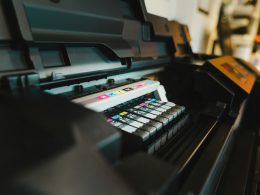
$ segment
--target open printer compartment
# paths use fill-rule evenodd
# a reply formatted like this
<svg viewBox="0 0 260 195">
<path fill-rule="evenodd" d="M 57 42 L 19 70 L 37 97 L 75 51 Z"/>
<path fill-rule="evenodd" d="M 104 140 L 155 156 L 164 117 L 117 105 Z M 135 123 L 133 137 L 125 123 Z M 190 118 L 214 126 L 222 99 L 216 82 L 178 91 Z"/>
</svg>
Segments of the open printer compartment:
<svg viewBox="0 0 260 195">
<path fill-rule="evenodd" d="M 238 194 L 244 194 L 249 185 L 247 176 L 253 173 L 254 150 L 256 143 L 255 133 L 258 127 L 258 123 L 254 116 L 250 116 L 251 110 L 259 107 L 257 100 L 258 82 L 251 91 L 247 94 L 210 65 L 215 56 L 193 54 L 184 33 L 180 35 L 184 37 L 182 52 L 187 52 L 184 58 L 176 55 L 178 48 L 176 44 L 172 23 L 163 18 L 147 13 L 144 1 L 112 0 L 114 1 L 97 0 L 93 2 L 82 0 L 71 1 L 0 0 L 0 59 L 1 93 L 0 97 L 1 133 L 1 153 L 3 160 L 0 165 L 2 192 L 6 194 L 49 194 L 147 194 L 197 194 L 228 193 L 230 177 L 242 167 L 247 167 L 241 180 L 241 192 L 235 185 L 230 191 L 237 189 Z M 185 111 L 169 127 L 168 133 L 158 138 L 167 140 L 158 149 L 150 153 L 142 148 L 129 151 L 124 151 L 124 143 L 131 149 L 136 148 L 135 141 L 107 123 L 103 113 L 92 111 L 74 102 L 78 99 L 146 81 L 160 83 L 160 90 L 148 92 L 148 97 L 167 97 L 169 101 L 185 107 Z M 227 167 L 238 158 L 236 152 L 240 152 L 241 142 L 247 148 L 241 152 L 241 159 L 244 154 L 246 159 L 241 163 L 241 167 Z M 249 141 L 244 143 L 242 138 L 245 133 Z M 176 132 L 168 138 L 170 130 Z M 250 127 L 250 131 L 243 130 Z M 250 119 L 250 123 L 244 122 Z"/>
</svg>

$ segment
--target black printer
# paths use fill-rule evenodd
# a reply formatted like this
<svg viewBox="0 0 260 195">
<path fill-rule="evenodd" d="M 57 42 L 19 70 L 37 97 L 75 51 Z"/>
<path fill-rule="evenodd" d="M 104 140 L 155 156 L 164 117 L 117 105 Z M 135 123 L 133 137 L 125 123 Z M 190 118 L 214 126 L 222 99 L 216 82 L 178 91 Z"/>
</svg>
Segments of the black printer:
<svg viewBox="0 0 260 195">
<path fill-rule="evenodd" d="M 260 194 L 259 127 L 260 92 L 257 71 L 245 61 L 228 56 L 217 56 L 193 53 L 190 44 L 191 39 L 186 25 L 148 13 L 143 0 L 0 0 L 0 174 L 0 194 L 17 195 L 91 195 L 170 194 L 190 195 L 201 194 Z"/>
</svg>

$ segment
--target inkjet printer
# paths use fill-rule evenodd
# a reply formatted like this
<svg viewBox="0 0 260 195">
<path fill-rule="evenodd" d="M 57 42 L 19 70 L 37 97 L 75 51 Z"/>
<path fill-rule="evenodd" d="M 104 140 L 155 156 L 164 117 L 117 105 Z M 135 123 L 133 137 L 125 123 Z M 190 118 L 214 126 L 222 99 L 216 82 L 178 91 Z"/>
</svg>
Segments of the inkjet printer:
<svg viewBox="0 0 260 195">
<path fill-rule="evenodd" d="M 0 177 L 1 181 L 0 194 L 49 195 L 88 195 L 104 194 L 108 195 L 157 194 L 237 194 L 259 194 L 259 140 L 258 136 L 259 124 L 259 86 L 256 72 L 240 60 L 229 56 L 220 57 L 193 53 L 189 44 L 190 40 L 187 26 L 147 13 L 144 0 L 72 0 L 0 0 L 0 139 Z"/>
</svg>

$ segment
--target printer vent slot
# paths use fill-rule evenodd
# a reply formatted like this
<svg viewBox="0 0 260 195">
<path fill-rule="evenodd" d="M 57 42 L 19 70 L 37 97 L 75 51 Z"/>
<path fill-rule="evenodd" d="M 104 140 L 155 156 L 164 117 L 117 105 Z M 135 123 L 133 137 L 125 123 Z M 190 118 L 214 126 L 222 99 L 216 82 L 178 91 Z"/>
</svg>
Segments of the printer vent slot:
<svg viewBox="0 0 260 195">
<path fill-rule="evenodd" d="M 42 63 L 45 68 L 56 67 L 64 66 L 69 65 L 69 64 L 65 62 L 65 57 L 63 53 L 60 48 L 40 48 L 39 51 L 41 57 Z"/>
<path fill-rule="evenodd" d="M 0 72 L 11 71 L 22 70 L 26 70 L 31 69 L 31 68 L 26 61 L 22 50 L 20 49 L 15 49 L 10 46 L 12 45 L 6 44 L 2 44 L 4 45 L 0 45 L 0 60 L 1 64 L 0 68 Z"/>
</svg>

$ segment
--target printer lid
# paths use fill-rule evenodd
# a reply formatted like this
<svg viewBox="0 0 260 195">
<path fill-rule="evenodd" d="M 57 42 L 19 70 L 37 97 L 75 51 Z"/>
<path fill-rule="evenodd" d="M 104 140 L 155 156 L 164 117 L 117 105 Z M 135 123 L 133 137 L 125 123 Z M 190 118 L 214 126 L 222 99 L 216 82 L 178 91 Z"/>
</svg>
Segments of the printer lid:
<svg viewBox="0 0 260 195">
<path fill-rule="evenodd" d="M 80 77 L 84 79 L 105 77 L 111 74 L 115 74 L 119 72 L 130 72 L 137 69 L 147 69 L 163 65 L 169 64 L 174 56 L 175 50 L 172 28 L 169 27 L 169 22 L 167 19 L 148 13 L 146 9 L 144 0 L 98 0 L 94 1 L 86 0 L 48 0 L 1 0 L 0 3 L 0 77 L 19 74 L 34 74 L 28 78 L 36 81 L 34 73 L 38 75 L 38 80 L 47 82 L 69 80 Z"/>
</svg>

